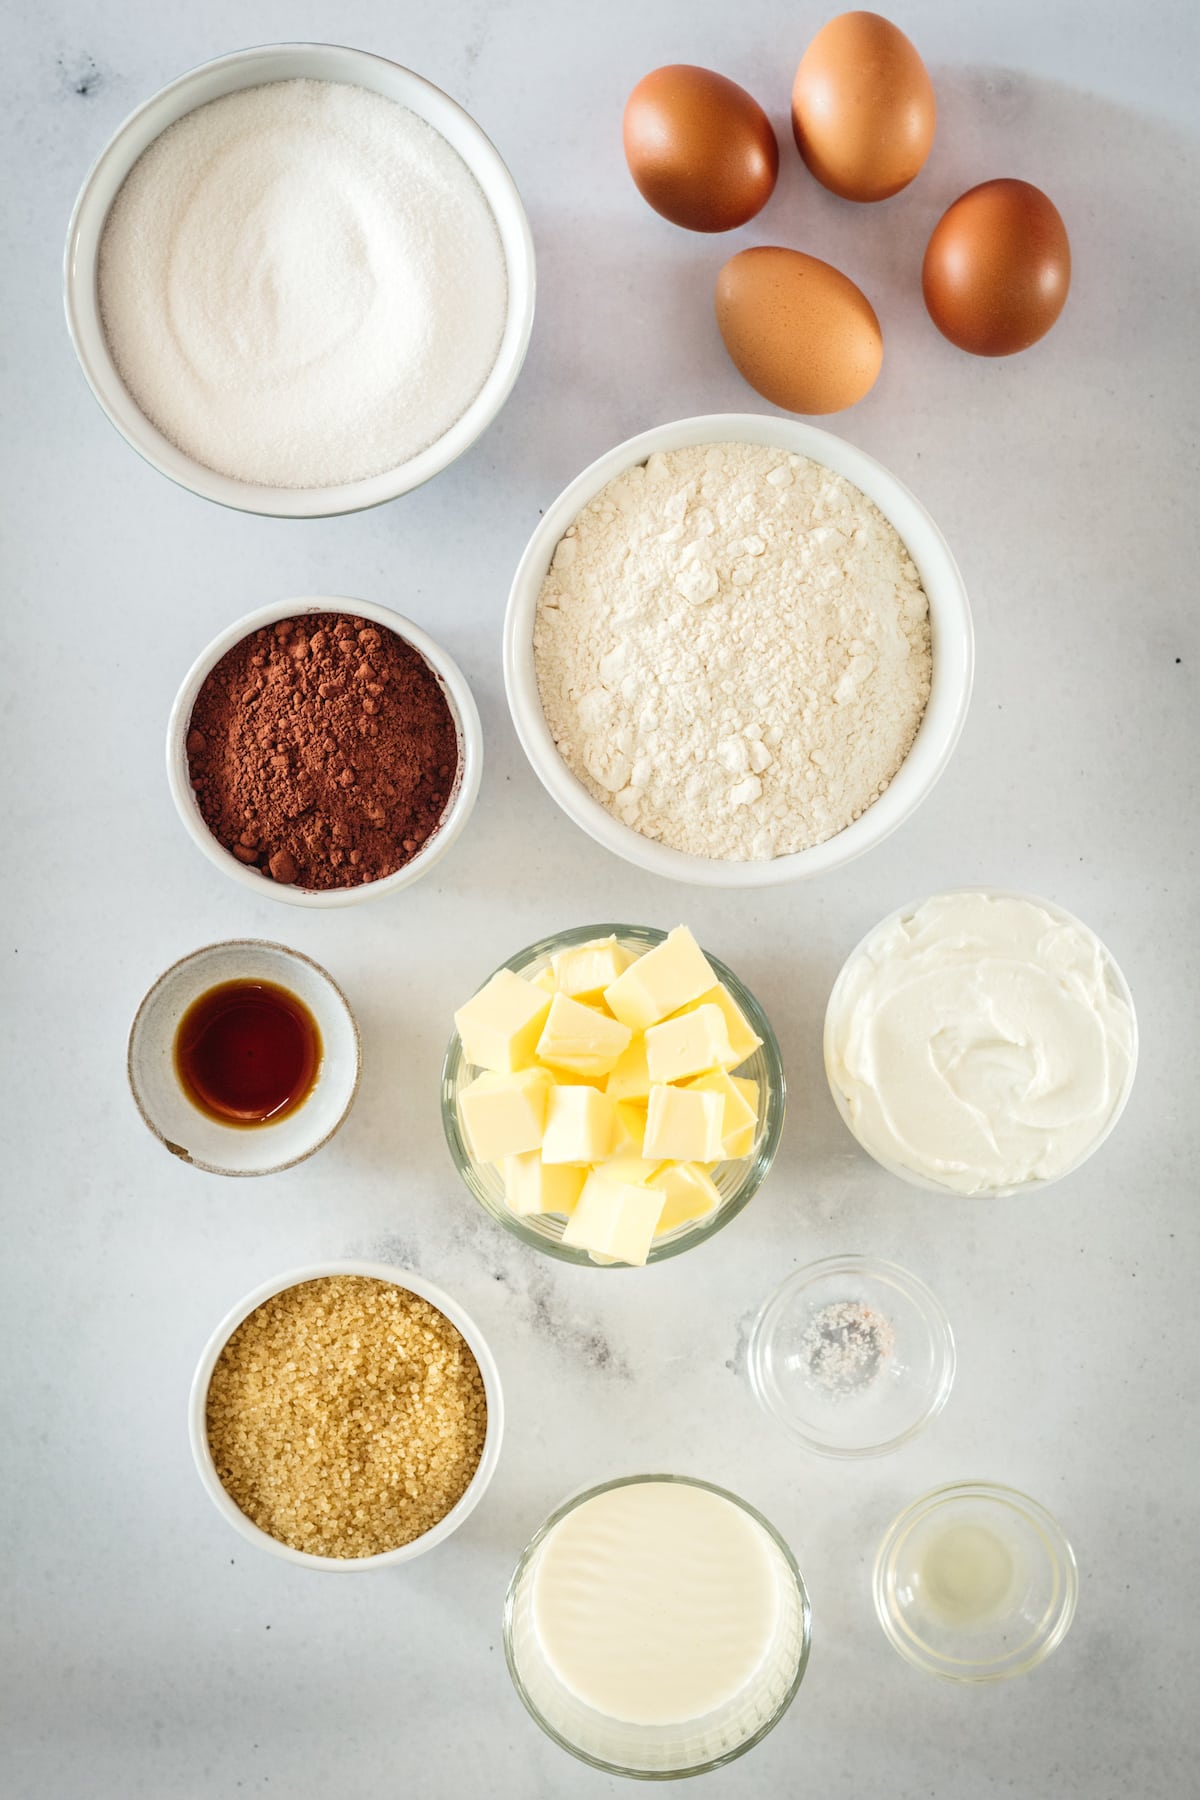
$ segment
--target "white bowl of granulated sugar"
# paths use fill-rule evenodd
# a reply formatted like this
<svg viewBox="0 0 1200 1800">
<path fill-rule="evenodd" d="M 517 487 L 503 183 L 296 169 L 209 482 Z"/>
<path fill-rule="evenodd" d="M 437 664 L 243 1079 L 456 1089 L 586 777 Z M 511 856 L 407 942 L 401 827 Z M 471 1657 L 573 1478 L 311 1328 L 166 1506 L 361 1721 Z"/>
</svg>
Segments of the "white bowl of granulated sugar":
<svg viewBox="0 0 1200 1800">
<path fill-rule="evenodd" d="M 170 84 L 121 124 L 84 181 L 70 221 L 64 264 L 66 320 L 83 371 L 102 409 L 131 446 L 159 471 L 203 497 L 249 512 L 285 517 L 317 517 L 363 510 L 420 486 L 465 451 L 500 411 L 522 367 L 532 327 L 535 285 L 533 241 L 516 186 L 488 137 L 454 101 L 419 75 L 378 56 L 338 45 L 296 44 L 252 48 L 206 63 Z"/>
<path fill-rule="evenodd" d="M 766 886 L 826 873 L 881 842 L 917 809 L 946 767 L 965 720 L 973 678 L 973 630 L 963 581 L 942 534 L 908 488 L 872 458 L 829 432 L 778 416 L 717 414 L 666 424 L 633 438 L 594 462 L 548 507 L 517 568 L 503 632 L 505 682 L 514 725 L 537 776 L 562 809 L 595 840 L 642 869 L 676 880 L 718 887 Z"/>
</svg>

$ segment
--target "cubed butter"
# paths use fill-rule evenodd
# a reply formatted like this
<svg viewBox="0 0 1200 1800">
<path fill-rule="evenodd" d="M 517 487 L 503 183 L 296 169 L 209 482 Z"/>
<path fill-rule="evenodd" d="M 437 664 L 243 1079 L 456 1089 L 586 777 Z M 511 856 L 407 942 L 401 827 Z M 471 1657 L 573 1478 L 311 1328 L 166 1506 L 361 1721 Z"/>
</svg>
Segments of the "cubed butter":
<svg viewBox="0 0 1200 1800">
<path fill-rule="evenodd" d="M 605 991 L 605 999 L 615 1018 L 638 1031 L 658 1023 L 716 985 L 716 975 L 689 930 L 681 926 L 671 931 L 663 942 L 636 960 Z"/>
<path fill-rule="evenodd" d="M 721 1095 L 710 1091 L 653 1084 L 650 1091 L 643 1154 L 649 1160 L 712 1163 L 722 1160 L 724 1103 Z"/>
<path fill-rule="evenodd" d="M 648 1097 L 650 1085 L 644 1034 L 639 1030 L 635 1032 L 628 1045 L 612 1068 L 605 1082 L 605 1091 L 613 1100 L 634 1099 L 644 1100 Z"/>
<path fill-rule="evenodd" d="M 722 1097 L 724 1108 L 722 1131 L 723 1135 L 724 1157 L 731 1160 L 747 1154 L 753 1145 L 757 1124 L 757 1104 L 752 1106 L 739 1087 L 723 1068 L 699 1076 L 685 1085 L 690 1089 L 716 1092 Z M 754 1089 L 757 1102 L 757 1084 L 752 1082 L 748 1085 Z"/>
<path fill-rule="evenodd" d="M 648 1073 L 652 1084 L 675 1082 L 725 1066 L 732 1055 L 723 1013 L 716 1005 L 697 1008 L 649 1028 L 644 1033 Z"/>
<path fill-rule="evenodd" d="M 561 1242 L 585 1249 L 596 1258 L 604 1257 L 634 1265 L 645 1263 L 664 1204 L 662 1191 L 641 1185 L 598 1182 L 594 1185 L 587 1185 L 563 1232 Z"/>
<path fill-rule="evenodd" d="M 473 1156 L 480 1162 L 500 1163 L 507 1157 L 538 1149 L 542 1143 L 550 1097 L 555 1090 L 549 1072 L 539 1069 L 527 1069 L 510 1073 L 484 1072 L 459 1094 L 459 1115 Z"/>
<path fill-rule="evenodd" d="M 570 1214 L 577 1203 L 584 1184 L 586 1172 L 583 1168 L 570 1165 L 545 1165 L 539 1149 L 505 1158 L 503 1167 L 506 1202 L 513 1213 L 524 1216 L 549 1213 Z"/>
<path fill-rule="evenodd" d="M 552 997 L 542 1030 L 536 1044 L 537 1058 L 544 1063 L 559 1066 L 580 1075 L 600 1077 L 609 1074 L 630 1042 L 632 1033 L 628 1026 L 560 992 Z"/>
<path fill-rule="evenodd" d="M 467 1062 L 491 1072 L 509 1073 L 532 1066 L 538 1041 L 547 1018 L 550 1002 L 548 996 L 511 970 L 501 969 L 453 1016 Z"/>
<path fill-rule="evenodd" d="M 647 1113 L 647 1102 L 635 1100 L 618 1100 L 615 1104 L 615 1123 L 613 1149 L 613 1156 L 631 1154 L 640 1157 L 644 1141 Z"/>
<path fill-rule="evenodd" d="M 582 1073 L 559 1063 L 547 1068 L 554 1081 L 561 1085 L 574 1085 L 601 1086 L 603 1078 L 586 1069 Z"/>
<path fill-rule="evenodd" d="M 735 1069 L 746 1061 L 760 1045 L 762 1041 L 756 1034 L 738 1005 L 722 982 L 680 1010 L 689 1011 L 710 1004 L 718 1006 L 723 1014 L 734 1060 L 728 1066 Z"/>
<path fill-rule="evenodd" d="M 551 1086 L 545 1117 L 544 1135 L 541 1141 L 542 1161 L 547 1164 L 588 1164 L 607 1159 L 611 1153 L 614 1131 L 614 1103 L 593 1086 Z"/>
<path fill-rule="evenodd" d="M 720 1193 L 707 1170 L 692 1163 L 668 1163 L 650 1177 L 647 1184 L 661 1191 L 664 1196 L 664 1206 L 654 1235 L 661 1236 L 683 1224 L 709 1216 L 720 1205 Z"/>
<path fill-rule="evenodd" d="M 558 991 L 572 997 L 582 999 L 598 999 L 607 987 L 614 983 L 634 959 L 633 954 L 619 945 L 615 935 L 556 952 L 551 960 Z"/>
<path fill-rule="evenodd" d="M 662 1163 L 630 1153 L 624 1153 L 609 1158 L 606 1162 L 593 1165 L 587 1176 L 588 1183 L 607 1181 L 611 1185 L 646 1185 L 654 1174 L 662 1167 Z"/>
<path fill-rule="evenodd" d="M 732 1160 L 748 1155 L 752 1152 L 757 1134 L 759 1114 L 759 1085 L 754 1079 L 732 1075 L 731 1081 L 753 1114 L 753 1122 L 726 1138 L 726 1156 Z"/>
</svg>

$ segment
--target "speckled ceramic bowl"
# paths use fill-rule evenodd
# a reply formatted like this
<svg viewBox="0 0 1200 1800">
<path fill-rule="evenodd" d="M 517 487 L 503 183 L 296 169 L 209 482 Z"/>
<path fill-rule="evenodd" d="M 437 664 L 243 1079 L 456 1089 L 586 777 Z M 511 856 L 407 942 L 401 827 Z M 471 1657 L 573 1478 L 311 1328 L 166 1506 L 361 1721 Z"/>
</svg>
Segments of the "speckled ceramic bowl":
<svg viewBox="0 0 1200 1800">
<path fill-rule="evenodd" d="M 344 994 L 325 970 L 309 958 L 282 945 L 256 940 L 240 940 L 206 946 L 185 956 L 161 974 L 141 1002 L 131 1027 L 126 1054 L 129 1086 L 143 1121 L 168 1151 L 183 1162 L 209 1173 L 239 1176 L 275 1174 L 302 1161 L 327 1144 L 349 1115 L 361 1073 L 361 1048 L 357 1024 Z M 247 1127 L 221 1123 L 196 1107 L 182 1085 L 175 1067 L 174 1045 L 180 1023 L 191 1004 L 213 987 L 234 980 L 268 981 L 293 993 L 312 1014 L 321 1037 L 321 1060 L 312 1090 L 299 1107 L 278 1119 Z"/>
</svg>

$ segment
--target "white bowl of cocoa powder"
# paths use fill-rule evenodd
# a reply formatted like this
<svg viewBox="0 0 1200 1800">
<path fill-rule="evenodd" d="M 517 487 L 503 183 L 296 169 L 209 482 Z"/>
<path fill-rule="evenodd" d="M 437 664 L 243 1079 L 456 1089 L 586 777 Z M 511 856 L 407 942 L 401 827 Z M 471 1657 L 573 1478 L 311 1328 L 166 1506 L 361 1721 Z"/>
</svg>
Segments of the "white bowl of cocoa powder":
<svg viewBox="0 0 1200 1800">
<path fill-rule="evenodd" d="M 466 825 L 478 793 L 482 769 L 482 732 L 472 692 L 454 660 L 419 626 L 392 611 L 352 598 L 308 597 L 280 601 L 243 617 L 214 639 L 192 665 L 178 691 L 167 726 L 166 757 L 169 788 L 186 830 L 206 858 L 241 886 L 292 905 L 329 909 L 361 902 L 418 881 L 445 853 Z"/>
</svg>

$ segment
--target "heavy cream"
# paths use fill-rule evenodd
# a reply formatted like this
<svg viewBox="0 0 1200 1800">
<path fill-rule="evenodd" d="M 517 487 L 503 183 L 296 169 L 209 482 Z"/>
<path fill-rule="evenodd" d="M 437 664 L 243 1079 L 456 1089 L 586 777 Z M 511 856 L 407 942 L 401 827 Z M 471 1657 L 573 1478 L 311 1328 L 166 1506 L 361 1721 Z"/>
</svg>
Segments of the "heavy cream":
<svg viewBox="0 0 1200 1800">
<path fill-rule="evenodd" d="M 792 1693 L 807 1642 L 803 1595 L 784 1551 L 765 1526 L 732 1499 L 699 1484 L 654 1477 L 600 1489 L 561 1515 L 535 1551 L 513 1591 L 511 1647 L 515 1671 L 530 1704 L 559 1737 L 602 1762 L 643 1772 L 682 1772 L 724 1755 L 774 1721 Z"/>
<path fill-rule="evenodd" d="M 1136 1057 L 1136 1026 L 1124 985 L 1101 941 L 1081 923 L 1033 899 L 966 891 L 940 895 L 879 928 L 847 962 L 831 996 L 825 1027 L 825 1062 L 830 1083 L 859 1142 L 878 1160 L 962 1193 L 1005 1191 L 1064 1175 L 1087 1155 L 1111 1124 L 1129 1088 Z"/>
<path fill-rule="evenodd" d="M 615 1720 L 647 1725 L 675 1725 L 717 1710 L 744 1689 L 766 1658 L 775 1635 L 781 1602 L 770 1540 L 753 1519 L 723 1497 L 690 1485 L 650 1482 L 614 1488 L 591 1499 L 561 1520 L 544 1543 L 532 1586 L 533 1619 L 542 1650 L 565 1687 L 595 1711 Z"/>
</svg>

